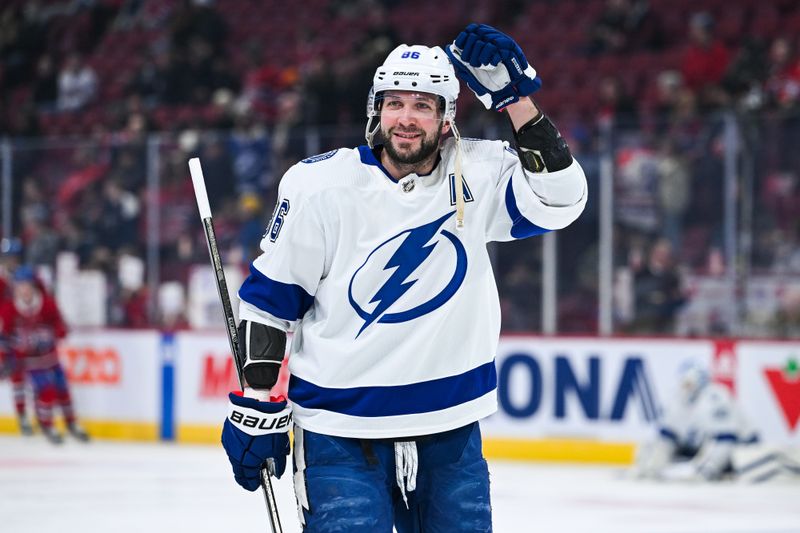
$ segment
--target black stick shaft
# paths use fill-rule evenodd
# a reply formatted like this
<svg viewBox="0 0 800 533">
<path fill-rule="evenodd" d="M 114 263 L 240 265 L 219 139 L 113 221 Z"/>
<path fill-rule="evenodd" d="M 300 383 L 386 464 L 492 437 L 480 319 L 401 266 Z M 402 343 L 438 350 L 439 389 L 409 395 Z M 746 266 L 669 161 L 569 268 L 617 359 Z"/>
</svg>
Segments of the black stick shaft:
<svg viewBox="0 0 800 533">
<path fill-rule="evenodd" d="M 190 172 L 194 187 L 197 202 L 203 224 L 211 262 L 214 269 L 217 289 L 222 306 L 231 353 L 236 367 L 240 388 L 244 387 L 243 371 L 239 352 L 238 335 L 236 325 L 221 259 L 218 247 L 205 185 L 199 158 L 194 158 L 189 161 Z M 282 528 L 270 476 L 267 468 L 262 468 L 260 477 L 262 490 L 268 511 L 268 516 L 272 533 L 282 533 Z"/>
</svg>

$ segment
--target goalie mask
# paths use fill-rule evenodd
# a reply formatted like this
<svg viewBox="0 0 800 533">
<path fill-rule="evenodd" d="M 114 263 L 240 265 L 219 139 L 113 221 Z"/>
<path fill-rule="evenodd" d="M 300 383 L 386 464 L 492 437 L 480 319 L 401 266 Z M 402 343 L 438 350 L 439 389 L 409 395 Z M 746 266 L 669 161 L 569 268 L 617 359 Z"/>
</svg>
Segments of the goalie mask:
<svg viewBox="0 0 800 533">
<path fill-rule="evenodd" d="M 403 44 L 394 49 L 375 73 L 367 102 L 367 121 L 365 137 L 369 146 L 373 148 L 373 139 L 380 127 L 379 117 L 382 103 L 383 92 L 390 90 L 399 90 L 433 94 L 439 96 L 442 121 L 454 126 L 457 99 L 459 92 L 459 83 L 448 57 L 440 47 L 436 46 L 432 48 L 420 45 L 411 46 Z"/>
<path fill-rule="evenodd" d="M 681 399 L 686 402 L 693 402 L 697 397 L 700 392 L 710 381 L 710 377 L 708 371 L 696 361 L 689 360 L 682 363 L 679 369 L 679 382 Z"/>
</svg>

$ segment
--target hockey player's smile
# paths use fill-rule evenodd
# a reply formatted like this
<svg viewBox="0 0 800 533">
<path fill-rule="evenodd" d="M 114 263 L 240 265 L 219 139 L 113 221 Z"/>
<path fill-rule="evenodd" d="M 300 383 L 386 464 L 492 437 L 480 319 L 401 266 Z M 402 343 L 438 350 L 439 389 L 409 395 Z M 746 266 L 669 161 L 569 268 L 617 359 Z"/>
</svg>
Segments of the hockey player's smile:
<svg viewBox="0 0 800 533">
<path fill-rule="evenodd" d="M 403 132 L 393 131 L 393 135 L 401 139 L 406 140 L 414 140 L 423 135 L 419 132 Z"/>
</svg>

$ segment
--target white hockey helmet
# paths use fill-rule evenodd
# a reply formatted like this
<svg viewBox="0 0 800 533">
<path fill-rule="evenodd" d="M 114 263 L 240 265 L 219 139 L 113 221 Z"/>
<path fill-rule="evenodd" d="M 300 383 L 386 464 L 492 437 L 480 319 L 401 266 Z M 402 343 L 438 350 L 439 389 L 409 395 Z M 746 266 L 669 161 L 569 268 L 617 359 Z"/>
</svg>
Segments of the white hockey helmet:
<svg viewBox="0 0 800 533">
<path fill-rule="evenodd" d="M 379 126 L 371 127 L 372 119 L 380 114 L 380 95 L 387 90 L 403 90 L 435 94 L 442 99 L 443 122 L 454 123 L 456 111 L 456 101 L 459 93 L 460 85 L 449 59 L 441 47 L 437 46 L 431 48 L 421 45 L 410 45 L 402 44 L 393 50 L 375 73 L 367 102 L 367 127 L 366 136 L 368 143 L 372 146 L 372 139 Z"/>
</svg>

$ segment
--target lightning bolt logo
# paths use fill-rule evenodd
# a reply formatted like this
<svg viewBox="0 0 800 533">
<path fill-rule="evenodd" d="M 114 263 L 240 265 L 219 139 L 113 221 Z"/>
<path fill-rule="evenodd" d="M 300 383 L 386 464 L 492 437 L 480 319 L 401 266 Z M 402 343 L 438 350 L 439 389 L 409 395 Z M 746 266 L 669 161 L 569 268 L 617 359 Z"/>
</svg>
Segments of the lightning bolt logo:
<svg viewBox="0 0 800 533">
<path fill-rule="evenodd" d="M 427 260 L 439 241 L 428 244 L 435 237 L 446 220 L 453 216 L 453 211 L 434 221 L 419 227 L 404 231 L 386 241 L 373 250 L 351 279 L 348 294 L 351 305 L 364 322 L 358 333 L 356 338 L 368 327 L 375 322 L 386 323 L 396 323 L 411 320 L 430 312 L 442 305 L 453 296 L 460 286 L 466 274 L 466 252 L 461 242 L 450 231 L 440 230 L 442 234 L 453 244 L 456 252 L 456 267 L 453 276 L 446 286 L 435 296 L 429 300 L 408 310 L 394 313 L 386 313 L 419 279 L 408 280 L 414 271 Z M 386 271 L 394 269 L 390 276 L 369 300 L 369 304 L 376 304 L 371 312 L 364 310 L 356 301 L 353 295 L 353 284 L 360 271 L 368 264 L 371 257 L 384 246 L 402 237 L 405 233 L 405 237 L 382 269 Z"/>
</svg>

